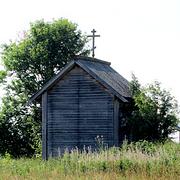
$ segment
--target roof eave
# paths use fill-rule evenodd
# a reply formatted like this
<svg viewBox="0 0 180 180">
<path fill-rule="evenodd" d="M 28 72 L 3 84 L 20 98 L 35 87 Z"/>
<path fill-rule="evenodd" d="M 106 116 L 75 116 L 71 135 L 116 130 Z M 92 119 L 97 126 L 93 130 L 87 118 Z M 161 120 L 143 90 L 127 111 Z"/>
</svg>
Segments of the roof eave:
<svg viewBox="0 0 180 180">
<path fill-rule="evenodd" d="M 85 66 L 79 62 L 78 63 L 78 58 L 76 58 L 73 60 L 64 67 L 55 77 L 50 80 L 36 93 L 30 98 L 27 104 L 28 105 L 32 104 L 33 101 L 39 99 L 42 94 L 49 89 L 66 74 L 77 64 L 78 65 L 85 71 L 90 74 L 93 78 L 99 81 L 103 86 L 107 88 L 110 92 L 111 93 L 116 96 L 121 100 L 124 102 L 128 102 L 127 98 L 121 95 L 108 84 L 101 78 L 99 77 L 89 69 Z M 111 65 L 109 64 L 111 63 L 107 62 L 108 65 Z M 100 61 L 104 63 L 103 61 L 99 60 Z"/>
<path fill-rule="evenodd" d="M 60 78 L 61 78 L 68 72 L 70 71 L 68 70 L 71 70 L 75 64 L 75 61 L 73 60 L 68 64 L 56 75 L 55 76 L 55 77 L 50 80 L 44 85 L 42 89 L 41 89 L 33 95 L 32 95 L 27 104 L 28 105 L 32 104 L 33 101 L 40 98 L 41 95 L 55 84 L 59 79 Z"/>
<path fill-rule="evenodd" d="M 118 98 L 124 102 L 128 102 L 128 100 L 124 97 L 121 95 L 116 91 L 102 79 L 99 77 L 89 69 L 87 68 L 82 64 L 77 61 L 76 63 L 84 70 L 89 74 L 95 79 L 97 80 L 104 86 L 113 94 L 117 96 Z"/>
</svg>

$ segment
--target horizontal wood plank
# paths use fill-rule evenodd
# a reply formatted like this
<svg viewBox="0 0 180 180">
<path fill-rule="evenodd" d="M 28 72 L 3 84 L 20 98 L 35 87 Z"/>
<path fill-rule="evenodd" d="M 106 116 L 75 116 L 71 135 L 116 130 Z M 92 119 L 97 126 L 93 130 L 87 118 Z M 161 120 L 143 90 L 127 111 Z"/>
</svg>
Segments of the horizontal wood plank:
<svg viewBox="0 0 180 180">
<path fill-rule="evenodd" d="M 94 79 L 87 73 L 79 67 L 75 67 L 65 76 L 53 87 L 48 92 L 48 147 L 51 151 L 52 156 L 56 156 L 59 148 L 63 151 L 65 147 L 71 148 L 87 146 L 96 146 L 96 142 L 95 138 L 102 135 L 104 142 L 110 146 L 113 145 L 113 139 L 114 141 L 113 132 L 114 131 L 113 124 L 113 100 L 111 95 Z"/>
</svg>

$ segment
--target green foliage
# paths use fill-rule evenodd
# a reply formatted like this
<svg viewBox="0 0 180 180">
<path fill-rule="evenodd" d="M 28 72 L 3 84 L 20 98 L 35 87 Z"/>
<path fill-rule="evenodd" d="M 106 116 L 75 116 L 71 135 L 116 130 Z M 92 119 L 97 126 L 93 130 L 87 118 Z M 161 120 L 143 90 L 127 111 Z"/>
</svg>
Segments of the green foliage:
<svg viewBox="0 0 180 180">
<path fill-rule="evenodd" d="M 38 143 L 40 137 L 39 130 L 40 132 L 39 126 L 39 122 L 36 122 L 35 119 L 38 119 L 38 115 L 37 108 L 32 108 L 32 109 L 28 111 L 22 104 L 26 103 L 26 99 L 20 98 L 15 98 L 11 96 L 7 96 L 3 98 L 3 100 L 0 115 L 0 152 L 3 156 L 6 152 L 10 154 L 14 157 L 25 156 L 31 156 L 34 154 L 34 150 L 39 147 L 38 146 L 37 142 Z"/>
<path fill-rule="evenodd" d="M 30 29 L 26 32 L 24 32 L 24 37 L 20 40 L 2 45 L 2 60 L 5 70 L 0 72 L 0 82 L 5 86 L 6 94 L 2 101 L 2 105 L 0 111 L 0 154 L 10 153 L 13 157 L 26 156 L 31 156 L 35 153 L 39 153 L 41 124 L 41 121 L 39 105 L 35 103 L 31 107 L 27 107 L 26 104 L 30 96 L 34 94 L 38 90 L 51 78 L 64 67 L 64 65 L 76 55 L 87 54 L 89 51 L 85 49 L 86 37 L 82 35 L 81 31 L 77 29 L 77 25 L 65 19 L 59 19 L 52 22 L 45 22 L 42 20 L 31 24 Z"/>
<path fill-rule="evenodd" d="M 7 72 L 3 70 L 0 70 L 0 83 L 3 83 L 7 75 Z"/>
<path fill-rule="evenodd" d="M 99 152 L 83 152 L 76 149 L 70 153 L 68 152 L 56 159 L 50 159 L 47 161 L 43 161 L 40 159 L 11 159 L 9 154 L 6 153 L 6 155 L 0 159 L 0 172 L 1 176 L 0 179 L 14 179 L 15 177 L 19 179 L 96 179 L 100 173 L 106 175 L 98 179 L 156 179 L 179 179 L 180 175 L 179 167 L 180 163 L 180 145 L 170 142 L 155 144 L 145 141 L 135 143 L 127 144 L 123 144 L 122 148 L 113 148 Z M 149 155 L 149 151 L 153 146 L 153 150 Z"/>
<path fill-rule="evenodd" d="M 177 103 L 173 96 L 169 92 L 165 90 L 160 87 L 160 83 L 156 82 L 152 84 L 142 87 L 134 75 L 131 83 L 131 87 L 134 101 L 129 118 L 127 118 L 127 135 L 129 139 L 134 141 L 141 140 L 159 141 L 163 141 L 167 139 L 169 134 L 171 134 L 176 128 L 178 124 L 179 120 L 177 117 L 178 111 Z"/>
<path fill-rule="evenodd" d="M 42 87 L 42 85 L 48 81 L 54 75 L 71 59 L 78 54 L 87 54 L 88 50 L 83 50 L 86 42 L 86 38 L 82 34 L 80 30 L 77 30 L 77 25 L 70 22 L 66 19 L 59 19 L 61 20 L 56 20 L 50 23 L 45 22 L 42 20 L 31 24 L 30 30 L 24 33 L 24 37 L 17 42 L 12 42 L 8 45 L 3 45 L 2 60 L 7 71 L 11 72 L 21 81 L 22 85 L 22 92 L 26 91 L 27 96 L 31 96 L 35 92 Z"/>
</svg>

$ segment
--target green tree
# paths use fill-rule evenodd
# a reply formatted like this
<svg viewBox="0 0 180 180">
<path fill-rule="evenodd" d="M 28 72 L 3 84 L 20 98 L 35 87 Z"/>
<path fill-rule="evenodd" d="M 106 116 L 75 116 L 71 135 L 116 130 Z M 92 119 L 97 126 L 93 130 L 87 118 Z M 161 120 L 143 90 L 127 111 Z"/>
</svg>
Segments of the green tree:
<svg viewBox="0 0 180 180">
<path fill-rule="evenodd" d="M 135 141 L 140 140 L 159 141 L 163 141 L 168 139 L 168 135 L 172 133 L 176 128 L 178 124 L 179 120 L 177 116 L 178 112 L 178 108 L 177 103 L 173 96 L 166 90 L 161 88 L 159 82 L 155 82 L 149 85 L 142 87 L 134 75 L 131 83 L 131 87 L 133 98 L 133 104 L 130 115 L 127 119 L 127 123 L 126 125 L 127 135 L 129 139 Z"/>
<path fill-rule="evenodd" d="M 40 116 L 38 104 L 33 104 L 32 107 L 25 107 L 29 97 L 35 93 L 38 90 L 52 77 L 70 60 L 76 55 L 87 55 L 89 52 L 85 46 L 87 39 L 77 27 L 77 25 L 65 19 L 59 19 L 52 22 L 45 22 L 42 20 L 31 24 L 29 30 L 24 33 L 23 37 L 19 40 L 2 46 L 2 57 L 1 57 L 5 70 L 0 72 L 0 83 L 5 87 L 6 93 L 5 97 L 3 98 L 0 113 L 0 154 L 7 152 L 16 157 L 23 155 L 33 155 L 39 143 L 40 137 Z"/>
</svg>

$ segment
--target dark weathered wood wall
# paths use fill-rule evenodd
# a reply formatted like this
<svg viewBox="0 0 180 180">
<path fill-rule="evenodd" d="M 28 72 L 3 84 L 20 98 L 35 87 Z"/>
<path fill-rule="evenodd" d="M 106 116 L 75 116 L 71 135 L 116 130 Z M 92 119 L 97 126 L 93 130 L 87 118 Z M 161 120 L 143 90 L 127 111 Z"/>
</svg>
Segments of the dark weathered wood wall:
<svg viewBox="0 0 180 180">
<path fill-rule="evenodd" d="M 114 141 L 118 142 L 118 136 L 114 137 L 114 132 L 116 128 L 113 127 L 115 119 L 113 115 L 114 111 L 113 97 L 108 93 L 109 92 L 87 73 L 80 68 L 76 66 L 55 85 L 52 89 L 48 91 L 47 96 L 47 119 L 47 144 L 46 144 L 48 156 L 56 156 L 63 151 L 64 148 L 68 148 L 71 149 L 76 147 L 81 148 L 85 145 L 94 147 L 96 144 L 95 137 L 103 135 L 104 143 L 110 146 L 114 145 Z M 116 112 L 118 107 L 116 106 Z"/>
</svg>

